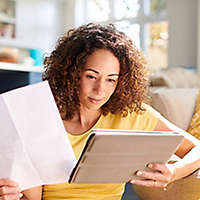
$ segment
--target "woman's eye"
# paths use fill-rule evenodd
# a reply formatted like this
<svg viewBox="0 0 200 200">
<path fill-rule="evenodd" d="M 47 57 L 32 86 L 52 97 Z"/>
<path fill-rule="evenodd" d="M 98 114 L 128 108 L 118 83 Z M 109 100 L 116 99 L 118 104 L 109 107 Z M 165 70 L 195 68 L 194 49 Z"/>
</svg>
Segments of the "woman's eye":
<svg viewBox="0 0 200 200">
<path fill-rule="evenodd" d="M 108 83 L 109 82 L 115 83 L 117 81 L 114 79 L 108 79 Z"/>
<path fill-rule="evenodd" d="M 92 75 L 86 75 L 87 78 L 92 79 L 96 79 L 96 77 Z"/>
</svg>

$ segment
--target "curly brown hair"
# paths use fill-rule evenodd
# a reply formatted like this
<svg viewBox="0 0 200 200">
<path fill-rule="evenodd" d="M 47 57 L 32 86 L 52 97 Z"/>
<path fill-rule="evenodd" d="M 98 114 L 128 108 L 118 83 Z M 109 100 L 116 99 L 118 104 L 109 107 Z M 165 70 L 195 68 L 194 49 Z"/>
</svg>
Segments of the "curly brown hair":
<svg viewBox="0 0 200 200">
<path fill-rule="evenodd" d="M 120 113 L 124 116 L 133 111 L 137 112 L 143 110 L 142 104 L 147 95 L 148 82 L 147 77 L 147 71 L 145 65 L 145 61 L 142 55 L 133 44 L 131 40 L 123 33 L 117 30 L 112 24 L 104 25 L 89 23 L 78 28 L 70 30 L 58 40 L 56 47 L 49 57 L 46 57 L 44 61 L 45 71 L 43 74 L 43 80 L 48 80 L 49 83 L 59 110 L 63 119 L 69 120 L 73 118 L 74 114 L 79 112 L 80 108 L 79 96 L 80 88 L 80 75 L 86 62 L 88 56 L 98 49 L 106 49 L 113 53 L 118 59 L 120 63 L 120 71 L 118 84 L 114 92 L 108 101 L 102 107 L 102 113 L 105 115 L 109 113 L 115 114 Z"/>
</svg>

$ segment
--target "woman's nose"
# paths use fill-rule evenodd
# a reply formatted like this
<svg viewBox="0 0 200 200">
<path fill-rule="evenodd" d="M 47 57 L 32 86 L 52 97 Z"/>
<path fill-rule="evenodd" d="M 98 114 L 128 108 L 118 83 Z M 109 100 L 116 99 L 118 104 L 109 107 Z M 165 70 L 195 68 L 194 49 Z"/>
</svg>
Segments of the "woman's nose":
<svg viewBox="0 0 200 200">
<path fill-rule="evenodd" d="M 100 80 L 96 82 L 93 88 L 94 92 L 97 94 L 102 94 L 103 93 L 105 88 L 104 87 L 103 81 Z"/>
</svg>

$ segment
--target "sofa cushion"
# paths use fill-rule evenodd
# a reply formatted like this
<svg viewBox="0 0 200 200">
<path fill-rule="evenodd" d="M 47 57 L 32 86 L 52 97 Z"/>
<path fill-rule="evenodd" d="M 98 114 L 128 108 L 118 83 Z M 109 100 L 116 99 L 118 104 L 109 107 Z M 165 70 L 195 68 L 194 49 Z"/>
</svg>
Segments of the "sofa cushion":
<svg viewBox="0 0 200 200">
<path fill-rule="evenodd" d="M 171 122 L 173 123 L 180 128 L 187 130 L 189 125 L 195 108 L 196 98 L 198 94 L 199 89 L 195 88 L 175 88 L 171 89 L 167 88 L 158 88 L 160 89 L 153 90 L 151 94 L 151 105 L 167 119 Z"/>
<path fill-rule="evenodd" d="M 164 86 L 170 88 L 196 88 L 200 87 L 200 83 L 199 79 L 200 77 L 198 73 L 197 74 L 195 70 L 190 70 L 183 67 L 171 67 L 160 71 L 152 72 L 150 76 L 150 85 L 156 87 Z"/>
</svg>

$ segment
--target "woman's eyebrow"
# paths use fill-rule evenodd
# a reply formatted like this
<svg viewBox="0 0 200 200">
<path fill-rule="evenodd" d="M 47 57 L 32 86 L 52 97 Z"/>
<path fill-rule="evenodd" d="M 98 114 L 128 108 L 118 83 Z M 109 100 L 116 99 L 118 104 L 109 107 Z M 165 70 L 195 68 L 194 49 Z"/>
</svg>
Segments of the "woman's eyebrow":
<svg viewBox="0 0 200 200">
<path fill-rule="evenodd" d="M 85 71 L 91 71 L 97 74 L 99 74 L 99 72 L 95 70 L 90 68 L 86 68 Z"/>
<path fill-rule="evenodd" d="M 86 68 L 85 71 L 91 71 L 97 74 L 99 74 L 99 72 L 91 68 Z M 117 74 L 113 73 L 115 74 L 110 74 L 107 76 L 119 76 L 119 74 L 115 73 Z"/>
<path fill-rule="evenodd" d="M 119 74 L 110 74 L 107 76 L 119 76 Z"/>
</svg>

